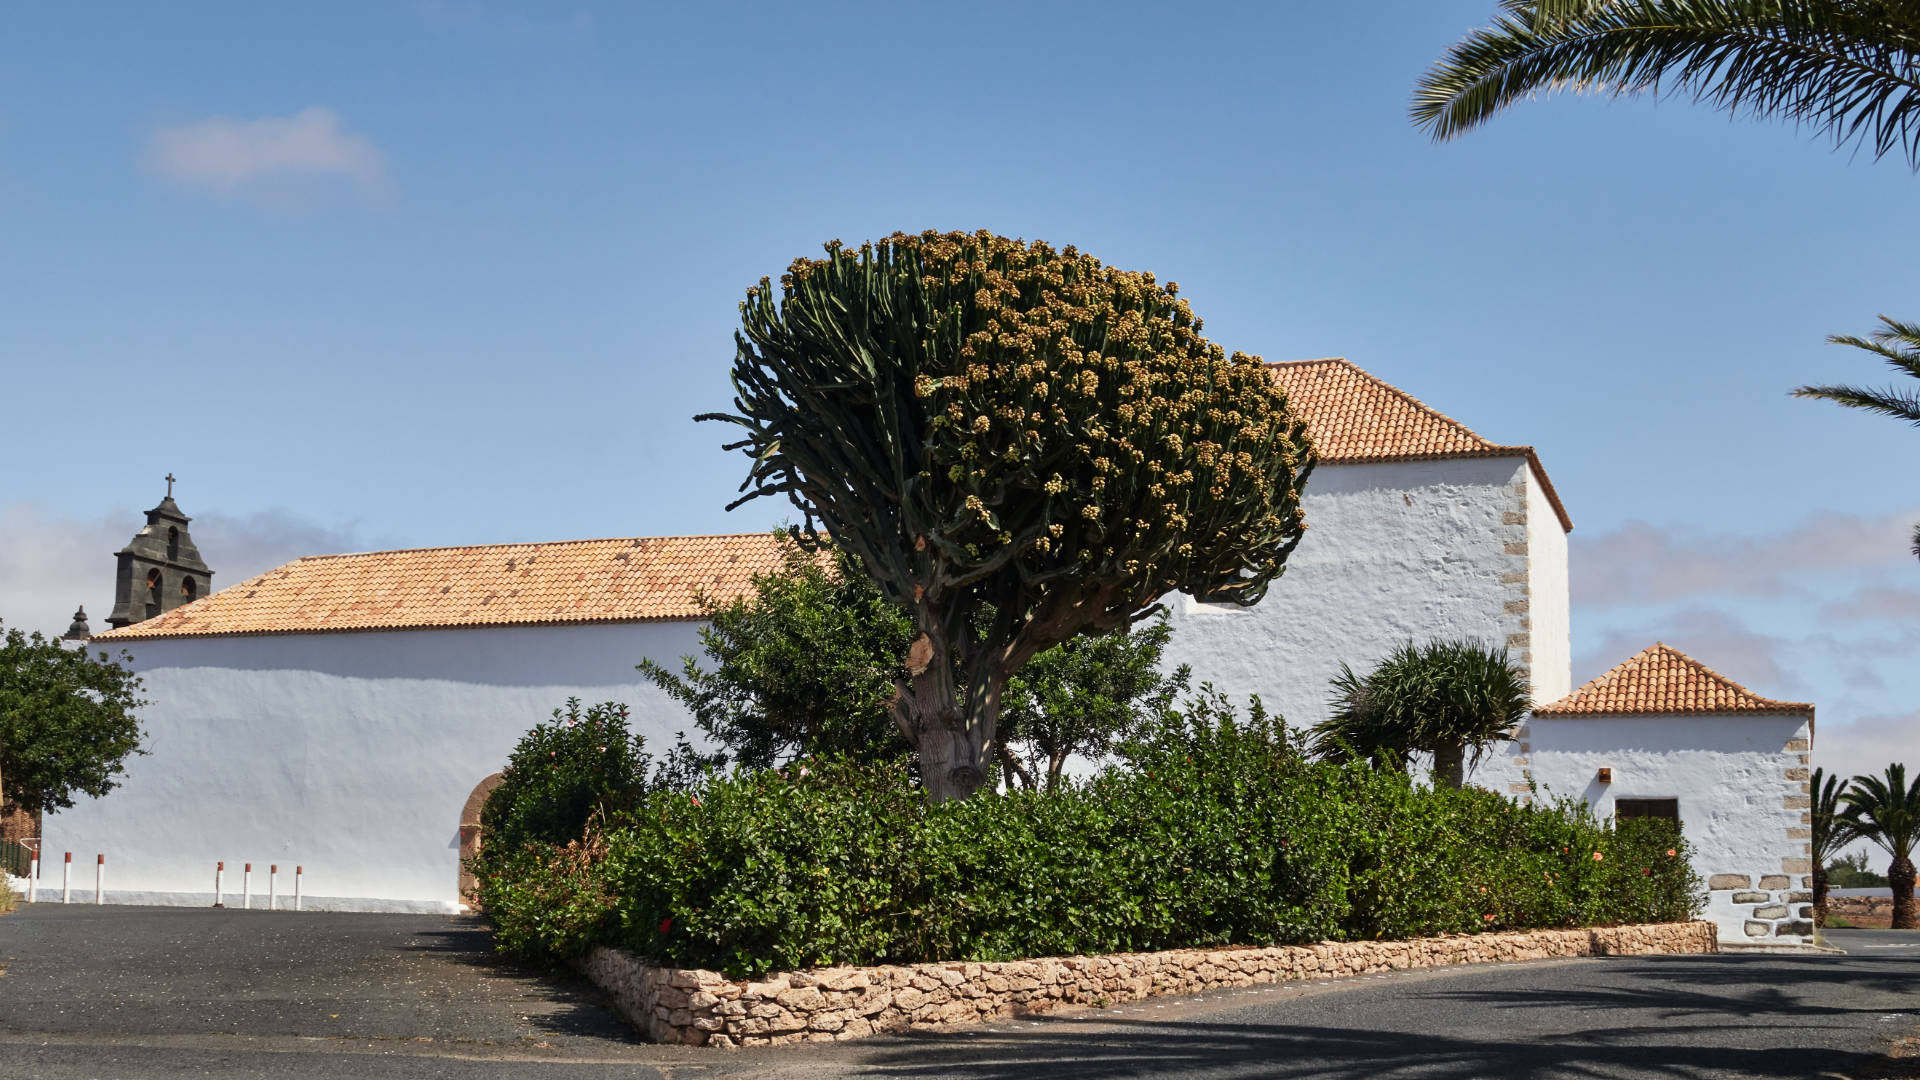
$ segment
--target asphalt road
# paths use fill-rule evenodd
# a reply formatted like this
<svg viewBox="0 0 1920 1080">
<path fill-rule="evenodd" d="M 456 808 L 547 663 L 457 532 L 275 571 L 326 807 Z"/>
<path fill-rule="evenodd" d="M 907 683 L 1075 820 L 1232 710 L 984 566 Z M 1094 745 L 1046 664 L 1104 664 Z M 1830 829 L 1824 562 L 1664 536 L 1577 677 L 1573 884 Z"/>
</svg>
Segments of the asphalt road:
<svg viewBox="0 0 1920 1080">
<path fill-rule="evenodd" d="M 816 1078 L 850 1076 L 1016 1080 L 1057 1077 L 1310 1078 L 1686 1078 L 1920 1077 L 1920 1060 L 1886 1057 L 1899 1040 L 1920 1035 L 1920 934 L 1862 931 L 1832 934 L 1849 955 L 1621 958 L 1462 968 L 1239 991 L 950 1033 L 734 1052 L 651 1046 L 631 1039 L 591 987 L 569 976 L 527 972 L 492 960 L 482 929 L 458 917 L 36 906 L 0 918 L 0 1076 L 60 1080 L 218 1076 L 383 1078 L 710 1077 Z"/>
</svg>

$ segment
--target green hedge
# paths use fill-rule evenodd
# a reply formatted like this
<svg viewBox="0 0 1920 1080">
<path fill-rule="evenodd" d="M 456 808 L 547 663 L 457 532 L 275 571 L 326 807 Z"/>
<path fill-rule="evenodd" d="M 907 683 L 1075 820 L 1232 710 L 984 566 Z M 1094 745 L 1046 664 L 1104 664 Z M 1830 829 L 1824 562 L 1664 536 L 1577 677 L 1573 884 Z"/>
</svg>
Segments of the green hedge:
<svg viewBox="0 0 1920 1080">
<path fill-rule="evenodd" d="M 1241 944 L 1271 944 L 1677 920 L 1691 917 L 1703 895 L 1682 841 L 1664 821 L 1632 821 L 1610 830 L 1577 803 L 1527 808 L 1492 792 L 1422 788 L 1397 771 L 1309 761 L 1278 722 L 1216 708 L 1177 722 L 1130 748 L 1126 765 L 1056 791 L 982 796 L 931 806 L 898 764 L 814 763 L 785 771 L 716 776 L 687 791 L 654 790 L 643 803 L 569 846 L 537 842 L 497 857 L 485 870 L 481 898 L 505 951 L 550 959 L 576 954 L 598 943 L 618 944 L 668 964 L 718 969 L 736 977 L 826 964 L 1006 959 Z"/>
</svg>

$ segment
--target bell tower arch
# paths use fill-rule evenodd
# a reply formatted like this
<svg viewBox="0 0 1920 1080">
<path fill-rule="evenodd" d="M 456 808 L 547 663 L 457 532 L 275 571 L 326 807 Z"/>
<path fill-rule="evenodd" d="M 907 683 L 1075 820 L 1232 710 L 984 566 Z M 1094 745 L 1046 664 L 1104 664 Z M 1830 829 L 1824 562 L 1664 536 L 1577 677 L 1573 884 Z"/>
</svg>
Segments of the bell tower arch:
<svg viewBox="0 0 1920 1080">
<path fill-rule="evenodd" d="M 117 554 L 115 606 L 107 621 L 114 629 L 164 614 L 211 592 L 210 584 L 213 574 L 201 557 L 188 531 L 190 520 L 174 502 L 172 490 L 176 478 L 167 475 L 167 494 L 157 506 L 146 512 L 147 522 Z"/>
</svg>

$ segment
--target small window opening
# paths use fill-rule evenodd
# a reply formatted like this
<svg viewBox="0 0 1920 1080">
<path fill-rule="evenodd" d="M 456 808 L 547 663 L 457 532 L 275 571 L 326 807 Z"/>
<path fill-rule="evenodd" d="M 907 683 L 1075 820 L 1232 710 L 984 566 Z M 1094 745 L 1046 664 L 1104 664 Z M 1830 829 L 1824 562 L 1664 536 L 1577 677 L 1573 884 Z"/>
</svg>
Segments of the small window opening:
<svg viewBox="0 0 1920 1080">
<path fill-rule="evenodd" d="M 1679 823 L 1678 800 L 1673 798 L 1660 799 L 1656 798 L 1617 798 L 1614 803 L 1614 812 L 1616 820 L 1624 820 L 1640 818 L 1660 818 Z"/>
<path fill-rule="evenodd" d="M 196 598 L 197 592 L 197 588 L 196 581 L 190 575 L 183 579 L 181 590 L 183 602 L 191 602 Z"/>
<path fill-rule="evenodd" d="M 170 561 L 177 561 L 179 554 L 179 538 L 178 529 L 171 526 L 168 530 L 167 557 Z"/>
<path fill-rule="evenodd" d="M 147 580 L 147 616 L 152 617 L 161 613 L 162 607 L 162 575 L 158 569 L 148 571 Z"/>
</svg>

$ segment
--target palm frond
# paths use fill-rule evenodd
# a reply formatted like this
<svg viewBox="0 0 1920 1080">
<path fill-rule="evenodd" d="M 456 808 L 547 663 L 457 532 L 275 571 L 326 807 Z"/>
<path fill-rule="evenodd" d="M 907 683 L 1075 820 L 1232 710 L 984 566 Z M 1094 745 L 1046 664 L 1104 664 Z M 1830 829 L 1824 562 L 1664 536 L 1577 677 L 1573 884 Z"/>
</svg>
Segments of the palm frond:
<svg viewBox="0 0 1920 1080">
<path fill-rule="evenodd" d="M 1852 787 L 1840 797 L 1846 807 L 1843 817 L 1863 837 L 1889 853 L 1895 860 L 1910 859 L 1916 847 L 1920 847 L 1920 775 L 1908 786 L 1904 764 L 1887 765 L 1882 777 L 1862 775 L 1853 778 Z"/>
<path fill-rule="evenodd" d="M 1920 71 L 1914 64 L 1920 41 L 1920 0 L 1506 0 L 1492 22 L 1451 47 L 1417 83 L 1411 113 L 1415 123 L 1441 142 L 1471 130 L 1518 101 L 1557 90 L 1614 95 L 1675 91 L 1737 114 L 1787 118 L 1829 134 L 1840 144 L 1858 140 L 1878 157 L 1898 149 L 1920 169 Z"/>
<path fill-rule="evenodd" d="M 1860 837 L 1856 825 L 1846 818 L 1844 794 L 1851 788 L 1851 782 L 1836 775 L 1825 774 L 1823 768 L 1815 768 L 1811 774 L 1810 789 L 1812 796 L 1811 821 L 1811 854 L 1817 866 L 1825 866 L 1840 850 Z"/>
<path fill-rule="evenodd" d="M 1866 338 L 1850 335 L 1833 335 L 1828 338 L 1829 343 L 1857 348 L 1877 355 L 1898 372 L 1920 380 L 1920 324 L 1903 322 L 1881 315 L 1882 328 Z M 1895 387 L 1878 390 L 1847 384 L 1817 386 L 1802 386 L 1793 391 L 1794 396 L 1829 400 L 1846 407 L 1862 409 L 1901 419 L 1920 426 L 1920 392 L 1903 392 Z"/>
</svg>

